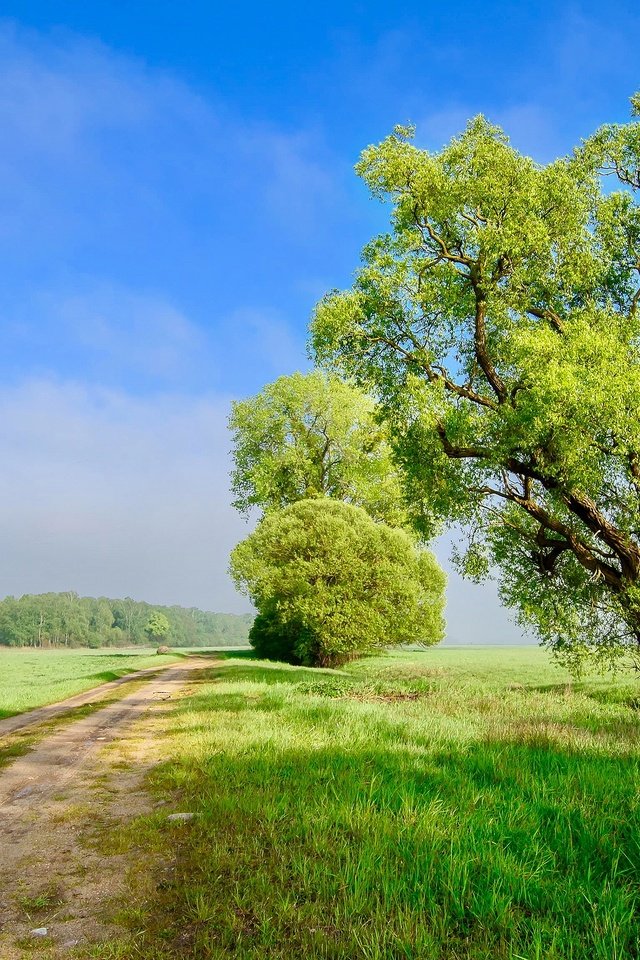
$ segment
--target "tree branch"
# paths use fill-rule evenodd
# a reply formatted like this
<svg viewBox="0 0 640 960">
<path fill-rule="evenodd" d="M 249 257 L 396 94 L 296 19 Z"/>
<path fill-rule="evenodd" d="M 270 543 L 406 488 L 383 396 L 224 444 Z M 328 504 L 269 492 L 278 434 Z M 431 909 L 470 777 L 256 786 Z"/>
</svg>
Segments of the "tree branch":
<svg viewBox="0 0 640 960">
<path fill-rule="evenodd" d="M 379 335 L 374 337 L 369 337 L 368 342 L 372 344 L 378 343 L 383 344 L 402 355 L 409 363 L 418 363 L 425 372 L 430 382 L 442 382 L 446 390 L 462 398 L 489 409 L 496 410 L 495 402 L 485 397 L 468 387 L 456 383 L 449 378 L 444 368 L 440 366 L 432 366 L 423 358 L 417 358 L 415 353 L 401 346 L 397 341 Z M 425 350 L 419 346 L 418 350 Z"/>
<path fill-rule="evenodd" d="M 436 233 L 430 223 L 426 220 L 421 220 L 419 214 L 418 209 L 415 205 L 413 209 L 414 222 L 424 237 L 424 230 L 432 242 L 436 244 L 438 251 L 437 255 L 439 259 L 458 264 L 462 266 L 471 267 L 472 263 L 471 259 L 461 254 L 452 253 L 442 237 Z"/>
<path fill-rule="evenodd" d="M 553 516 L 534 500 L 523 497 L 513 491 L 501 490 L 487 486 L 475 490 L 482 495 L 496 496 L 514 503 L 520 506 L 544 528 L 558 534 L 572 551 L 581 565 L 591 572 L 603 578 L 612 590 L 619 593 L 623 587 L 624 579 L 621 572 L 595 555 L 590 546 L 569 527 Z"/>
<path fill-rule="evenodd" d="M 560 333 L 564 333 L 564 324 L 559 315 L 549 308 L 542 309 L 531 306 L 527 308 L 527 313 L 539 319 L 548 321 L 555 330 Z"/>
<path fill-rule="evenodd" d="M 471 269 L 470 277 L 476 300 L 474 343 L 476 358 L 488 382 L 495 393 L 500 404 L 504 402 L 507 396 L 507 391 L 504 383 L 498 374 L 489 355 L 486 336 L 486 296 L 477 277 L 477 265 Z"/>
<path fill-rule="evenodd" d="M 447 437 L 444 425 L 438 421 L 435 426 L 435 428 L 440 438 L 444 452 L 450 459 L 483 459 L 487 457 L 488 452 L 480 447 L 462 447 L 452 444 Z"/>
</svg>

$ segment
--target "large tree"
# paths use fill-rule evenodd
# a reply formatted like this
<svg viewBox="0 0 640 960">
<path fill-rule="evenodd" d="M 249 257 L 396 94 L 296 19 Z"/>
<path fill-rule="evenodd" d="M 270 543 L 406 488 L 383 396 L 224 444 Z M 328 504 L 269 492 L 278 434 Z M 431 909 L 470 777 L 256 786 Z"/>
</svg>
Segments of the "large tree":
<svg viewBox="0 0 640 960">
<path fill-rule="evenodd" d="M 640 649 L 640 214 L 635 192 L 640 186 L 640 123 L 605 126 L 567 158 L 542 166 L 513 149 L 502 131 L 479 116 L 441 152 L 433 153 L 411 144 L 411 131 L 400 129 L 385 141 L 364 151 L 357 169 L 375 195 L 392 203 L 392 232 L 374 239 L 364 250 L 363 265 L 352 290 L 329 294 L 316 309 L 311 336 L 317 359 L 341 370 L 378 398 L 392 428 L 417 526 L 427 535 L 442 522 L 462 524 L 469 530 L 469 549 L 460 562 L 468 574 L 480 578 L 498 565 L 502 597 L 557 651 L 575 662 L 588 652 L 608 659 Z"/>
<path fill-rule="evenodd" d="M 280 377 L 255 396 L 233 404 L 230 423 L 233 439 L 234 470 L 232 476 L 234 506 L 246 516 L 253 506 L 267 512 L 307 498 L 328 497 L 363 507 L 376 519 L 395 525 L 402 524 L 406 519 L 398 473 L 392 462 L 386 428 L 377 422 L 374 402 L 357 387 L 341 381 L 338 377 L 317 371 Z"/>
<path fill-rule="evenodd" d="M 363 509 L 324 497 L 300 501 L 266 515 L 253 533 L 232 551 L 230 569 L 236 585 L 251 597 L 259 612 L 249 637 L 260 656 L 317 666 L 334 666 L 379 647 L 402 643 L 435 643 L 442 639 L 445 577 L 430 551 L 418 549 L 408 532 L 375 522 Z"/>
</svg>

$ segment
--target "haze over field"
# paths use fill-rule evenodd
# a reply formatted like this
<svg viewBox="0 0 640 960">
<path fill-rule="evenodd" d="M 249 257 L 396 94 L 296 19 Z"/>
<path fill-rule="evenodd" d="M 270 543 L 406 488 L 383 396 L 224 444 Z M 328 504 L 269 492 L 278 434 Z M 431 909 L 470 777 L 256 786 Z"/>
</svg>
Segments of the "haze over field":
<svg viewBox="0 0 640 960">
<path fill-rule="evenodd" d="M 479 110 L 504 125 L 517 146 L 543 161 L 562 153 L 605 120 L 626 119 L 629 95 L 637 86 L 637 40 L 640 18 L 635 5 L 625 1 L 615 21 L 595 4 L 549 5 L 542 24 L 534 8 L 513 10 L 507 25 L 503 5 L 464 3 L 453 27 L 445 13 L 407 2 L 401 15 L 376 2 L 360 12 L 325 3 L 320 17 L 284 2 L 254 17 L 200 5 L 198 30 L 186 29 L 174 4 L 139 3 L 135 20 L 108 4 L 8 3 L 0 30 L 0 115 L 4 136 L 0 189 L 4 212 L 0 244 L 3 261 L 0 420 L 0 482 L 3 540 L 0 574 L 3 594 L 65 590 L 240 612 L 248 608 L 225 574 L 230 549 L 248 530 L 229 505 L 227 415 L 230 399 L 258 390 L 268 379 L 309 366 L 305 351 L 306 322 L 314 302 L 328 289 L 347 285 L 360 248 L 385 223 L 385 211 L 370 202 L 351 168 L 361 148 L 384 137 L 397 122 L 416 121 L 419 144 L 437 148 Z M 464 584 L 451 574 L 447 614 L 451 641 L 513 642 L 518 633 L 498 606 L 493 588 Z"/>
</svg>

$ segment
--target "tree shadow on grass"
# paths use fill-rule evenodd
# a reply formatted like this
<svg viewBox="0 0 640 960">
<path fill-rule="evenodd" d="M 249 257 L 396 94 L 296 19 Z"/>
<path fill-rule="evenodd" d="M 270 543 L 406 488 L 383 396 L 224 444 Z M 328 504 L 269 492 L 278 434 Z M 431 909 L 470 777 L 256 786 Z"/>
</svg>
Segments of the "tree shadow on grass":
<svg viewBox="0 0 640 960">
<path fill-rule="evenodd" d="M 226 651 L 220 651 L 223 659 L 231 659 L 254 660 L 259 659 L 254 650 L 251 648 L 246 650 Z"/>
<path fill-rule="evenodd" d="M 320 682 L 326 677 L 348 676 L 341 671 L 333 669 L 296 666 L 274 661 L 257 660 L 252 663 L 237 665 L 232 662 L 223 663 L 215 673 L 216 677 L 227 682 L 252 682 L 269 685 L 281 683 L 295 685 L 316 681 Z"/>
<path fill-rule="evenodd" d="M 286 748 L 258 740 L 238 753 L 220 750 L 192 765 L 188 757 L 162 774 L 167 784 L 188 784 L 186 801 L 199 816 L 181 844 L 178 875 L 156 914 L 177 938 L 189 929 L 191 955 L 205 960 L 230 956 L 284 958 L 293 956 L 346 958 L 504 958 L 536 956 L 577 960 L 637 957 L 640 855 L 635 784 L 639 764 L 557 745 L 537 746 L 507 737 L 416 748 L 415 742 L 403 743 L 383 718 L 371 726 L 372 744 Z M 195 890 L 207 919 L 194 920 Z"/>
</svg>

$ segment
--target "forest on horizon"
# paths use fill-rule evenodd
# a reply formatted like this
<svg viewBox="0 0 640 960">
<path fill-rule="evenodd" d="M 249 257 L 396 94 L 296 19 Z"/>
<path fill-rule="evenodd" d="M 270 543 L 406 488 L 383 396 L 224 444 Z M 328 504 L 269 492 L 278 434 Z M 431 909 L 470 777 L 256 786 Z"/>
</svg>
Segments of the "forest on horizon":
<svg viewBox="0 0 640 960">
<path fill-rule="evenodd" d="M 146 631 L 150 616 L 158 611 L 166 617 L 170 627 L 165 643 L 174 647 L 234 646 L 246 644 L 253 615 L 207 612 L 194 607 L 164 606 L 126 598 L 122 599 L 83 597 L 72 591 L 60 593 L 30 594 L 19 597 L 8 596 L 0 602 L 0 645 L 14 647 L 116 647 L 149 645 L 152 641 Z"/>
</svg>

